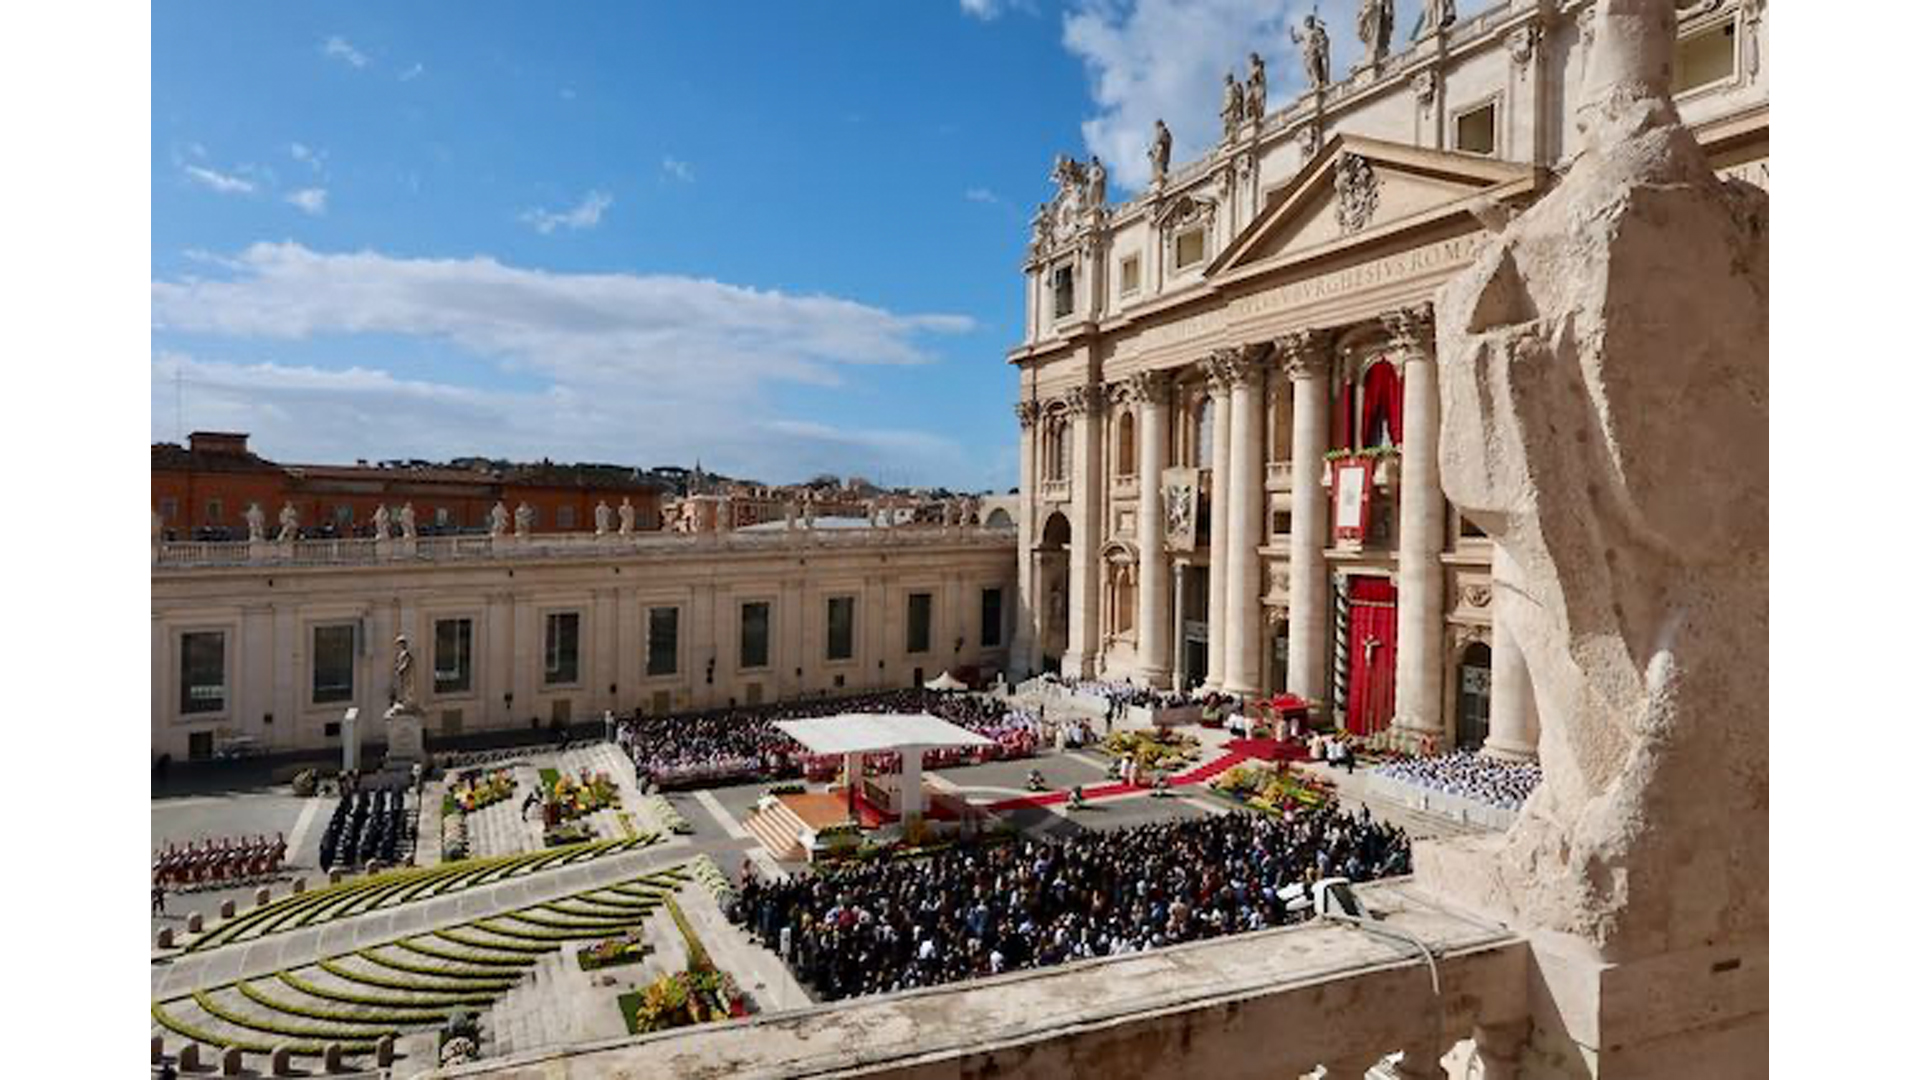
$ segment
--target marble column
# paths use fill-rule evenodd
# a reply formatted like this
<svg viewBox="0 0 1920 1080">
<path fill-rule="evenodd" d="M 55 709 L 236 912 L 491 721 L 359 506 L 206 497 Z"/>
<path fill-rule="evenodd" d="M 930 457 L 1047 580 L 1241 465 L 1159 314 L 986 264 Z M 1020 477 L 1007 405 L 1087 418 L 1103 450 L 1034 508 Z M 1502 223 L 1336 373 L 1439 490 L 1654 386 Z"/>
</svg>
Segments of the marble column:
<svg viewBox="0 0 1920 1080">
<path fill-rule="evenodd" d="M 1189 685 L 1191 675 L 1186 671 L 1185 626 L 1187 615 L 1185 608 L 1187 563 L 1183 560 L 1173 565 L 1173 686 L 1183 693 Z"/>
<path fill-rule="evenodd" d="M 1538 757 L 1539 720 L 1533 686 L 1523 652 L 1510 630 L 1512 621 L 1501 617 L 1502 611 L 1515 594 L 1505 585 L 1512 580 L 1514 569 L 1511 558 L 1502 548 L 1496 546 L 1493 562 L 1494 591 L 1491 651 L 1492 655 L 1490 716 L 1488 738 L 1481 752 L 1488 756 L 1504 760 L 1529 761 Z"/>
<path fill-rule="evenodd" d="M 1165 520 L 1160 478 L 1167 460 L 1167 405 L 1169 388 L 1166 378 L 1157 372 L 1143 372 L 1128 379 L 1129 391 L 1137 406 L 1135 429 L 1139 443 L 1136 536 L 1140 559 L 1136 627 L 1137 652 L 1136 676 L 1152 687 L 1166 687 L 1171 667 L 1169 644 L 1169 579 L 1164 540 Z"/>
<path fill-rule="evenodd" d="M 1068 639 L 1061 672 L 1070 677 L 1093 677 L 1099 660 L 1100 604 L 1101 487 L 1104 479 L 1100 464 L 1102 443 L 1098 431 L 1101 399 L 1091 387 L 1074 387 L 1064 396 L 1072 425 L 1073 479 L 1068 594 Z"/>
<path fill-rule="evenodd" d="M 1229 467 L 1226 489 L 1227 568 L 1225 669 L 1221 684 L 1226 691 L 1242 698 L 1259 693 L 1262 628 L 1259 545 L 1264 532 L 1264 440 L 1265 364 L 1270 347 L 1264 344 L 1237 347 L 1220 354 L 1217 360 L 1230 386 L 1231 421 Z"/>
<path fill-rule="evenodd" d="M 1209 594 L 1207 617 L 1208 666 L 1204 686 L 1207 690 L 1219 690 L 1224 687 L 1227 659 L 1227 610 L 1229 590 L 1230 535 L 1229 508 L 1231 461 L 1231 386 L 1225 370 L 1212 363 L 1209 357 L 1209 387 L 1212 424 L 1210 455 L 1210 534 L 1208 574 Z"/>
<path fill-rule="evenodd" d="M 1020 427 L 1019 462 L 1019 491 L 1017 556 L 1018 590 L 1015 607 L 1015 628 L 1009 659 L 1009 679 L 1015 683 L 1039 671 L 1037 615 L 1043 600 L 1035 571 L 1034 539 L 1036 526 L 1035 515 L 1039 497 L 1035 444 L 1038 437 L 1039 403 L 1029 400 L 1016 402 L 1015 411 Z"/>
<path fill-rule="evenodd" d="M 1448 746 L 1442 706 L 1443 664 L 1444 578 L 1439 558 L 1444 542 L 1445 499 L 1440 486 L 1438 461 L 1439 409 L 1437 375 L 1433 351 L 1431 305 L 1424 303 L 1386 313 L 1383 319 L 1402 362 L 1403 418 L 1399 504 L 1398 592 L 1394 727 L 1408 749 L 1430 742 L 1437 751 Z"/>
<path fill-rule="evenodd" d="M 1319 482 L 1329 439 L 1331 336 L 1327 331 L 1310 329 L 1291 332 L 1278 341 L 1283 368 L 1292 383 L 1291 518 L 1289 549 L 1287 691 L 1310 701 L 1327 701 L 1328 586 L 1325 553 L 1329 504 Z"/>
</svg>

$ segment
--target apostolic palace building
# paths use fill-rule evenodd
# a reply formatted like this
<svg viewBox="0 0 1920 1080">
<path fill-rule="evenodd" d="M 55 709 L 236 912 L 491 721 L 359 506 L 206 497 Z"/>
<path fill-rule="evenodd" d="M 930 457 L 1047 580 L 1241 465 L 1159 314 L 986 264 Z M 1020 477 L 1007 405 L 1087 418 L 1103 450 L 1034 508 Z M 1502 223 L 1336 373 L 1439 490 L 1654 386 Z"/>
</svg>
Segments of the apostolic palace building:
<svg viewBox="0 0 1920 1080">
<path fill-rule="evenodd" d="M 1324 29 L 1313 25 L 1301 46 L 1309 91 L 1268 108 L 1263 63 L 1229 75 L 1221 126 L 1201 159 L 1175 165 L 1164 126 L 1148 153 L 1155 179 L 1130 202 L 1106 202 L 1104 164 L 1058 159 L 1055 195 L 1037 213 L 1025 270 L 1026 337 L 1008 358 L 1020 370 L 1020 606 L 1015 665 L 1247 695 L 1294 692 L 1357 732 L 1390 731 L 1405 748 L 1483 747 L 1494 754 L 1532 756 L 1538 729 L 1524 660 L 1491 615 L 1502 564 L 1491 542 L 1442 495 L 1436 459 L 1441 417 L 1435 378 L 1431 298 L 1474 254 L 1486 222 L 1503 220 L 1549 190 L 1577 147 L 1573 101 L 1592 39 L 1590 6 L 1515 0 L 1387 54 L 1384 44 L 1342 81 L 1328 78 Z M 1674 97 L 1719 172 L 1766 186 L 1769 151 L 1766 4 L 1714 0 L 1682 6 Z"/>
</svg>

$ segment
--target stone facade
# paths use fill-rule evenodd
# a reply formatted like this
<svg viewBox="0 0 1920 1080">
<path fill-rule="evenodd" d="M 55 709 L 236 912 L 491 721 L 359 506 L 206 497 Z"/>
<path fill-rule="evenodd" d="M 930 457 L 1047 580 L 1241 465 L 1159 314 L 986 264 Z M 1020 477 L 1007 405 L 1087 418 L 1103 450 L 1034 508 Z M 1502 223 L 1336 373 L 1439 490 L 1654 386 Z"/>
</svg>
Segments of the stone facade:
<svg viewBox="0 0 1920 1080">
<path fill-rule="evenodd" d="M 1028 255 L 1025 340 L 1009 356 L 1020 372 L 1022 598 L 1013 667 L 1250 693 L 1297 692 L 1359 732 L 1384 730 L 1409 749 L 1472 745 L 1509 758 L 1532 755 L 1539 725 L 1515 638 L 1494 626 L 1497 560 L 1487 532 L 1446 499 L 1438 478 L 1440 403 L 1435 377 L 1432 298 L 1471 263 L 1488 231 L 1550 192 L 1578 149 L 1575 101 L 1592 52 L 1590 4 L 1510 1 L 1432 34 L 1341 81 L 1233 125 L 1201 160 L 1178 166 L 1124 205 L 1084 197 L 1068 167 Z M 1693 4 L 1681 24 L 1676 107 L 1718 173 L 1766 184 L 1768 119 L 1765 4 Z"/>
<path fill-rule="evenodd" d="M 363 732 L 388 709 L 391 692 L 390 642 L 404 632 L 419 659 L 417 691 L 429 736 L 589 720 L 604 711 L 665 711 L 899 686 L 970 668 L 989 678 L 1005 665 L 1016 602 L 1013 530 L 957 527 L 688 536 L 657 533 L 597 537 L 549 535 L 275 543 L 157 543 L 152 576 L 152 752 L 180 759 L 205 755 L 224 738 L 245 737 L 271 752 L 339 747 L 338 726 L 347 707 L 359 707 Z M 826 611 L 829 597 L 853 597 L 852 651 L 830 659 Z M 908 652 L 910 596 L 931 595 L 924 652 Z M 764 662 L 742 656 L 764 613 Z M 651 648 L 656 629 L 672 647 Z"/>
</svg>

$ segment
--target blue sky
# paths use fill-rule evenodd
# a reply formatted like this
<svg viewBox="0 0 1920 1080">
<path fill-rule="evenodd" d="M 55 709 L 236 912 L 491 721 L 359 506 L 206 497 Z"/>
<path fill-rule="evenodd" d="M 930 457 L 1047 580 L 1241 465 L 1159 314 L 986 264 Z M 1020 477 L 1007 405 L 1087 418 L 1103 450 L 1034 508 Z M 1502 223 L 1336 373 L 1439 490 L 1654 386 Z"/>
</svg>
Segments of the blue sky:
<svg viewBox="0 0 1920 1080">
<path fill-rule="evenodd" d="M 161 0 L 152 16 L 152 438 L 203 428 L 252 431 L 258 451 L 285 462 L 466 455 L 708 466 L 779 482 L 831 470 L 893 483 L 1008 488 L 1017 474 L 1016 375 L 1003 359 L 1023 320 L 1019 258 L 1055 152 L 1101 153 L 1121 190 L 1140 179 L 1152 118 L 1167 116 L 1181 161 L 1214 133 L 1220 73 L 1256 48 L 1268 57 L 1275 104 L 1297 91 L 1298 67 L 1285 27 L 1313 5 L 1262 0 L 837 0 L 833 3 L 412 3 L 258 4 Z M 1357 54 L 1350 0 L 1322 3 L 1341 69 Z M 1401 0 L 1401 39 L 1419 4 Z"/>
</svg>

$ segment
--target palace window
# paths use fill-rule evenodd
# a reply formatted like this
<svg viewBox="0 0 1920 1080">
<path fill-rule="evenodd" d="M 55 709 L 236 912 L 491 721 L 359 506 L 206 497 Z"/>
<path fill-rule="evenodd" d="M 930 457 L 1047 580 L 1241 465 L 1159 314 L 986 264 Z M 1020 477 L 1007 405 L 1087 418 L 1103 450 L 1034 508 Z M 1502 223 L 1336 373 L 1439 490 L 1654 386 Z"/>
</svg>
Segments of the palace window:
<svg viewBox="0 0 1920 1080">
<path fill-rule="evenodd" d="M 319 704 L 351 700 L 354 692 L 355 644 L 356 628 L 353 624 L 314 626 L 312 652 L 312 701 Z"/>
<path fill-rule="evenodd" d="M 434 523 L 436 527 L 445 528 L 451 524 L 451 513 L 449 509 L 444 507 L 437 507 L 434 512 Z"/>
<path fill-rule="evenodd" d="M 172 522 L 177 518 L 178 512 L 177 500 L 173 498 L 162 498 L 160 502 L 160 514 L 164 522 Z"/>
<path fill-rule="evenodd" d="M 1071 457 L 1070 426 L 1065 417 L 1057 414 L 1047 419 L 1044 431 L 1043 452 L 1043 478 L 1048 481 L 1064 481 L 1070 471 Z"/>
<path fill-rule="evenodd" d="M 1205 256 L 1205 232 L 1203 227 L 1195 227 L 1179 234 L 1174 240 L 1174 264 L 1176 270 L 1182 270 L 1201 262 Z"/>
<path fill-rule="evenodd" d="M 1194 430 L 1195 435 L 1190 464 L 1205 467 L 1210 465 L 1214 419 L 1213 398 L 1209 395 L 1202 395 L 1196 407 Z"/>
<path fill-rule="evenodd" d="M 206 508 L 207 524 L 219 524 L 223 519 L 223 503 L 221 499 L 216 498 L 207 500 Z"/>
<path fill-rule="evenodd" d="M 1119 290 L 1121 295 L 1127 295 L 1137 292 L 1140 287 L 1141 278 L 1140 257 L 1136 255 L 1130 255 L 1122 259 L 1119 272 L 1120 283 Z"/>
<path fill-rule="evenodd" d="M 1483 105 L 1458 115 L 1455 120 L 1455 149 L 1460 152 L 1491 155 L 1495 152 L 1496 140 L 1497 103 L 1490 101 Z"/>
<path fill-rule="evenodd" d="M 995 648 L 1001 645 L 1003 633 L 1003 593 L 1000 587 L 984 588 L 981 593 L 981 619 L 980 642 L 982 648 Z"/>
<path fill-rule="evenodd" d="M 353 518 L 353 510 L 351 505 L 345 504 L 338 504 L 333 507 L 333 516 L 336 524 L 344 527 L 351 525 Z"/>
<path fill-rule="evenodd" d="M 1135 420 L 1132 410 L 1122 411 L 1117 428 L 1117 476 L 1134 476 L 1136 472 L 1136 449 L 1137 437 Z"/>
<path fill-rule="evenodd" d="M 929 652 L 931 639 L 931 613 L 932 593 L 919 592 L 908 594 L 908 622 L 906 651 L 910 654 Z"/>
<path fill-rule="evenodd" d="M 677 642 L 679 609 L 675 607 L 652 607 L 648 613 L 647 661 L 646 673 L 650 677 L 669 676 L 677 673 L 678 646 Z"/>
<path fill-rule="evenodd" d="M 557 509 L 556 520 L 557 529 L 570 530 L 575 527 L 575 508 L 571 506 L 563 506 Z"/>
<path fill-rule="evenodd" d="M 855 598 L 851 596 L 828 597 L 827 604 L 827 641 L 826 660 L 831 661 L 850 661 L 854 655 L 854 634 Z"/>
<path fill-rule="evenodd" d="M 1736 26 L 1731 18 L 1717 24 L 1685 35 L 1678 42 L 1675 55 L 1673 89 L 1675 96 L 1733 78 L 1736 67 Z"/>
<path fill-rule="evenodd" d="M 740 668 L 745 669 L 767 668 L 769 662 L 770 602 L 751 602 L 741 605 L 740 642 Z"/>
<path fill-rule="evenodd" d="M 180 639 L 180 712 L 184 714 L 225 711 L 224 665 L 225 661 L 225 636 L 222 631 L 184 633 Z"/>
<path fill-rule="evenodd" d="M 465 693 L 472 690 L 472 641 L 473 621 L 467 618 L 436 619 L 434 643 L 434 693 L 440 695 Z"/>
<path fill-rule="evenodd" d="M 1052 274 L 1053 310 L 1054 319 L 1065 318 L 1074 312 L 1074 283 L 1072 266 L 1058 266 Z"/>
<path fill-rule="evenodd" d="M 579 647 L 580 615 L 576 612 L 555 612 L 547 615 L 546 626 L 544 683 L 548 685 L 564 685 L 579 683 Z"/>
</svg>

